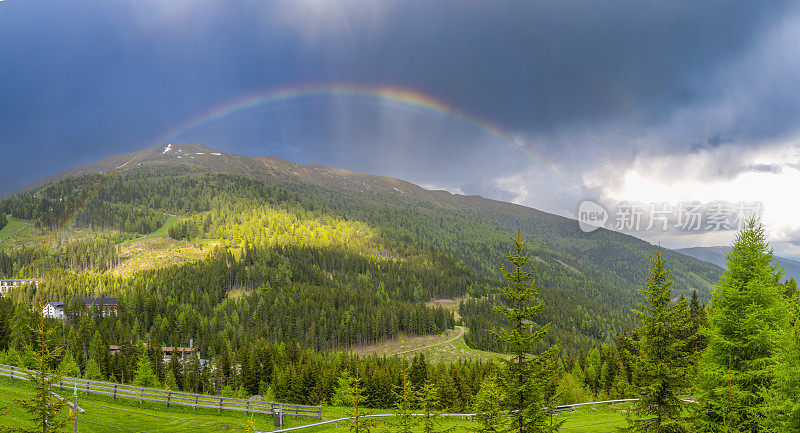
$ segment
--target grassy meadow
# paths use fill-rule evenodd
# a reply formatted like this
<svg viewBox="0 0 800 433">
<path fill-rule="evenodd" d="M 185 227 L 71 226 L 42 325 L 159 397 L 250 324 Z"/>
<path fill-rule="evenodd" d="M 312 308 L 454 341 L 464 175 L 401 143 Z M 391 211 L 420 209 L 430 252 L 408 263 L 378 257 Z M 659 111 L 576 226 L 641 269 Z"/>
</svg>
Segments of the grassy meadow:
<svg viewBox="0 0 800 433">
<path fill-rule="evenodd" d="M 172 406 L 168 408 L 163 404 L 147 402 L 140 404 L 134 400 L 124 399 L 114 400 L 110 397 L 82 393 L 78 391 L 79 406 L 87 412 L 79 416 L 79 431 L 107 433 L 128 431 L 148 433 L 165 432 L 191 432 L 200 431 L 209 433 L 239 431 L 247 431 L 249 418 L 245 413 L 229 411 L 218 412 L 212 409 L 199 409 L 195 411 L 190 407 Z M 616 428 L 624 425 L 623 408 L 618 406 L 604 406 L 595 408 L 584 407 L 577 411 L 558 414 L 555 419 L 565 421 L 561 432 L 614 432 Z M 33 393 L 24 382 L 0 378 L 0 404 L 8 408 L 8 414 L 2 418 L 0 425 L 15 427 L 29 426 L 25 413 L 15 404 L 15 399 L 25 397 Z M 440 427 L 444 428 L 455 427 L 454 431 L 468 431 L 476 426 L 474 422 L 459 418 L 443 418 Z M 307 433 L 328 432 L 349 433 L 349 424 L 341 422 L 336 425 L 331 424 L 299 430 Z M 270 431 L 275 430 L 271 417 L 263 414 L 253 414 L 252 427 L 254 431 Z M 349 410 L 345 408 L 325 406 L 323 410 L 323 418 L 328 420 L 346 417 Z M 297 419 L 285 417 L 285 428 L 317 422 L 313 419 Z M 391 412 L 384 409 L 367 411 L 374 414 Z M 62 396 L 71 396 L 70 392 L 62 392 Z M 417 427 L 413 432 L 422 431 Z"/>
</svg>

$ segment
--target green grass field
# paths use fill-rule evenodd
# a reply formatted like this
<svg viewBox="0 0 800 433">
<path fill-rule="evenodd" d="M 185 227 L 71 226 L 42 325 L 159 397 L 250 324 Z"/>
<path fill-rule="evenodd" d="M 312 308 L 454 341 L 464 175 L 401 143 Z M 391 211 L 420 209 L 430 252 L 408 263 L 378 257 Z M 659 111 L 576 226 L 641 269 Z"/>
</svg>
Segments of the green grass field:
<svg viewBox="0 0 800 433">
<path fill-rule="evenodd" d="M 352 352 L 362 356 L 374 354 L 389 356 L 412 357 L 418 354 L 423 354 L 431 362 L 443 361 L 448 362 L 456 362 L 460 359 L 489 360 L 498 360 L 503 356 L 493 352 L 477 350 L 468 347 L 465 342 L 463 336 L 467 329 L 460 326 L 453 330 L 447 330 L 439 334 L 434 335 L 414 336 L 400 335 L 394 339 L 363 347 L 353 349 Z M 440 306 L 454 313 L 456 319 L 459 320 L 458 311 L 459 303 L 467 298 L 445 299 L 428 302 L 428 306 Z"/>
<path fill-rule="evenodd" d="M 163 404 L 145 402 L 140 404 L 134 400 L 123 399 L 113 400 L 109 397 L 94 395 L 85 395 L 78 392 L 79 406 L 87 412 L 79 417 L 79 432 L 119 432 L 130 431 L 146 433 L 167 432 L 191 432 L 195 431 L 214 432 L 247 431 L 248 417 L 245 413 L 229 411 L 218 412 L 212 409 L 199 409 L 195 411 L 188 407 L 172 406 L 168 408 Z M 604 406 L 596 408 L 585 407 L 576 412 L 557 414 L 555 420 L 565 420 L 561 432 L 614 432 L 616 427 L 624 426 L 624 419 L 619 407 Z M 8 406 L 9 414 L 0 421 L 7 426 L 27 426 L 26 415 L 14 402 L 14 398 L 23 398 L 32 392 L 23 382 L 0 377 L 0 405 Z M 457 418 L 444 418 L 441 424 L 442 428 L 455 427 L 454 431 L 468 431 L 476 426 L 474 422 Z M 263 414 L 255 414 L 252 418 L 254 431 L 270 431 L 275 429 L 271 417 Z M 299 430 L 307 433 L 330 432 L 342 433 L 351 431 L 345 422 L 335 426 L 331 424 Z M 335 419 L 347 416 L 344 408 L 324 406 L 323 419 Z M 318 421 L 312 419 L 296 419 L 285 417 L 285 427 L 297 426 Z M 368 413 L 386 413 L 391 411 L 379 409 Z M 69 391 L 59 393 L 66 397 L 71 396 Z"/>
<path fill-rule="evenodd" d="M 29 222 L 8 217 L 8 221 L 7 225 L 0 230 L 0 242 L 13 235 L 18 233 L 27 228 L 32 224 Z"/>
<path fill-rule="evenodd" d="M 579 411 L 558 414 L 554 417 L 555 421 L 565 421 L 560 431 L 568 433 L 607 433 L 616 432 L 617 428 L 625 425 L 624 417 L 621 412 L 622 407 L 603 406 L 595 408 L 585 407 Z M 473 422 L 459 418 L 443 418 L 440 424 L 440 429 L 453 428 L 453 432 L 466 432 L 471 431 L 478 425 Z M 341 433 L 350 432 L 349 423 L 339 423 L 339 426 L 326 425 L 299 430 L 304 433 L 319 433 L 324 432 Z M 343 408 L 323 407 L 323 415 L 325 419 L 335 419 L 348 416 Z M 387 413 L 387 410 L 367 410 L 369 414 Z M 410 430 L 414 432 L 422 432 L 418 427 Z M 386 421 L 385 417 L 376 422 Z M 379 428 L 372 431 L 384 431 Z"/>
<path fill-rule="evenodd" d="M 172 406 L 168 408 L 163 404 L 145 402 L 140 404 L 134 400 L 124 399 L 113 400 L 109 397 L 94 395 L 85 395 L 78 392 L 79 406 L 87 412 L 79 417 L 79 432 L 113 432 L 134 431 L 150 433 L 155 432 L 192 432 L 196 431 L 213 432 L 247 431 L 248 415 L 242 412 L 223 411 L 219 414 L 214 409 L 199 409 L 195 411 L 190 407 Z M 12 381 L 6 378 L 0 378 L 0 405 L 6 405 L 10 410 L 8 416 L 1 418 L 0 425 L 17 426 L 27 426 L 31 425 L 25 420 L 26 414 L 14 402 L 14 398 L 23 398 L 32 392 L 23 381 Z M 254 414 L 252 420 L 256 431 L 269 431 L 274 429 L 272 417 L 262 414 Z M 315 419 L 302 419 L 298 421 L 290 417 L 285 417 L 285 426 L 294 426 L 317 421 Z M 73 394 L 68 391 L 61 391 L 60 395 L 67 397 Z"/>
<path fill-rule="evenodd" d="M 160 228 L 155 231 L 127 241 L 121 245 L 125 245 L 153 237 L 163 236 L 168 234 L 168 229 L 181 220 L 181 218 L 174 216 L 169 216 L 167 220 Z"/>
<path fill-rule="evenodd" d="M 469 348 L 462 337 L 467 328 L 458 327 L 454 330 L 447 330 L 441 334 L 420 336 L 405 336 L 401 335 L 394 339 L 385 341 L 377 344 L 351 350 L 351 352 L 364 356 L 373 354 L 389 356 L 397 355 L 401 357 L 405 356 L 410 358 L 418 354 L 424 354 L 427 360 L 431 362 L 443 361 L 448 362 L 456 362 L 461 359 L 497 360 L 502 356 L 496 353 L 483 351 Z"/>
</svg>

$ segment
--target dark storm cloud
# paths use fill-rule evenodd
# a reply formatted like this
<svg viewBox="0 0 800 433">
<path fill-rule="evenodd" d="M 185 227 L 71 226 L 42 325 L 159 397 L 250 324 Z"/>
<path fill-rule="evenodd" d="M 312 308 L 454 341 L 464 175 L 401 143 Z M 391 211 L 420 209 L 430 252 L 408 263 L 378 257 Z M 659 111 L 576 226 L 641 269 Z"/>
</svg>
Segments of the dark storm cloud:
<svg viewBox="0 0 800 433">
<path fill-rule="evenodd" d="M 0 141 L 5 161 L 25 174 L 0 183 L 0 192 L 9 191 L 51 173 L 107 155 L 157 144 L 155 138 L 201 112 L 255 92 L 308 83 L 351 83 L 406 87 L 428 94 L 519 137 L 520 144 L 501 143 L 467 122 L 453 118 L 399 115 L 379 106 L 359 107 L 343 103 L 258 111 L 179 137 L 240 153 L 286 158 L 402 177 L 421 183 L 462 186 L 462 191 L 512 199 L 563 213 L 573 210 L 577 199 L 599 190 L 597 185 L 587 185 L 582 174 L 595 169 L 612 183 L 624 168 L 645 156 L 731 150 L 706 172 L 729 177 L 740 171 L 768 169 L 738 159 L 742 149 L 792 135 L 800 110 L 800 94 L 797 89 L 796 7 L 785 2 L 717 1 L 558 1 L 429 2 L 335 1 L 240 2 L 176 1 L 38 3 L 9 0 L 0 3 L 0 96 Z M 536 158 L 513 148 L 522 145 Z"/>
<path fill-rule="evenodd" d="M 577 2 L 460 2 L 457 8 L 445 2 L 391 4 L 381 22 L 385 31 L 365 37 L 333 37 L 340 45 L 317 44 L 335 70 L 358 80 L 402 83 L 428 91 L 512 130 L 541 131 L 589 121 L 603 122 L 630 115 L 644 122 L 655 122 L 670 117 L 673 111 L 707 97 L 701 87 L 715 88 L 719 84 L 702 81 L 712 78 L 719 66 L 746 53 L 756 36 L 786 9 L 780 2 L 766 5 L 743 1 L 677 2 Z M 348 20 L 347 35 L 358 34 L 359 25 Z M 313 17 L 301 25 L 309 29 L 325 17 Z"/>
<path fill-rule="evenodd" d="M 716 148 L 724 144 L 728 144 L 733 143 L 733 140 L 724 138 L 719 133 L 704 141 L 693 143 L 691 145 L 691 151 L 695 152 L 703 150 L 712 149 Z"/>
</svg>

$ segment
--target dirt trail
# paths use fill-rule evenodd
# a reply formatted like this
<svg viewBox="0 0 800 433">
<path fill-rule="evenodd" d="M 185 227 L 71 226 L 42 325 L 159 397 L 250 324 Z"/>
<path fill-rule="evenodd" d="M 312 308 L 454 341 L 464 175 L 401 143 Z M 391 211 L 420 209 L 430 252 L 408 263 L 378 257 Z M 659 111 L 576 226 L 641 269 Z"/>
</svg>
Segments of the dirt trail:
<svg viewBox="0 0 800 433">
<path fill-rule="evenodd" d="M 11 233 L 7 236 L 4 238 L 0 239 L 0 243 L 1 243 L 6 240 L 11 238 L 14 236 L 19 234 L 29 228 L 33 225 L 32 223 L 28 223 L 28 224 L 24 226 L 15 232 Z"/>
<path fill-rule="evenodd" d="M 401 355 L 418 351 L 428 349 L 434 347 L 440 346 L 454 341 L 462 337 L 465 332 L 465 328 L 461 326 L 454 327 L 460 332 L 454 338 L 429 345 L 417 348 L 412 349 L 397 353 L 397 355 Z"/>
</svg>

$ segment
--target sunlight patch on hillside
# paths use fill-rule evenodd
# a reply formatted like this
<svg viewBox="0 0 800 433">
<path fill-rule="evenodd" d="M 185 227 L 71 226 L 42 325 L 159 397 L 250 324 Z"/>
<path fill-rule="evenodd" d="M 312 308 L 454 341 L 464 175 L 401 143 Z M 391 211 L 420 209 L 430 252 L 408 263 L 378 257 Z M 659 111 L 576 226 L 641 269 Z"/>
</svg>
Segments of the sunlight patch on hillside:
<svg viewBox="0 0 800 433">
<path fill-rule="evenodd" d="M 120 260 L 119 264 L 111 273 L 118 276 L 128 276 L 139 270 L 163 268 L 167 266 L 191 262 L 203 259 L 212 247 L 200 243 L 196 245 L 186 241 L 179 241 L 163 236 L 153 236 L 137 241 L 121 245 L 119 249 Z"/>
<path fill-rule="evenodd" d="M 246 242 L 256 245 L 267 246 L 278 246 L 289 245 L 320 248 L 341 247 L 363 253 L 377 252 L 379 245 L 379 237 L 375 231 L 362 222 L 345 220 L 340 218 L 308 212 L 301 214 L 278 208 L 265 206 L 236 214 L 214 214 L 214 225 L 208 231 L 207 235 L 212 238 L 225 239 L 233 246 L 242 245 Z M 200 225 L 204 218 L 201 214 L 192 219 Z"/>
</svg>

